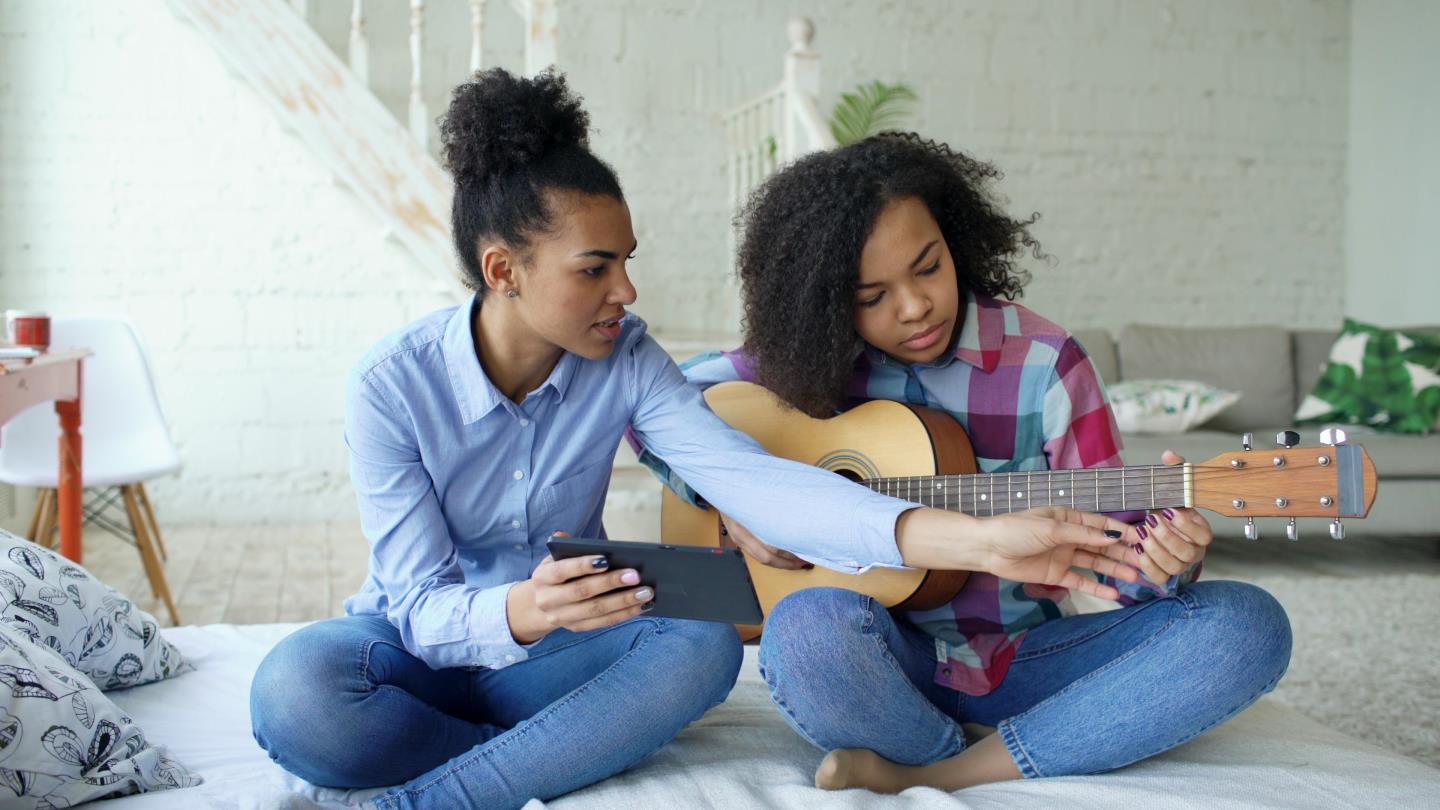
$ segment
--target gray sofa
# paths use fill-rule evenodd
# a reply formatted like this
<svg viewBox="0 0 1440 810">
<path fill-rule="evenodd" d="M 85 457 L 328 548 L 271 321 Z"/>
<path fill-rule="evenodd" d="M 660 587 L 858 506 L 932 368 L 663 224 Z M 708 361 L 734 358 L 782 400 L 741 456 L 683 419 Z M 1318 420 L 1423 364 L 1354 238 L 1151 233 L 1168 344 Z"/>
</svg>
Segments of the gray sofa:
<svg viewBox="0 0 1440 810">
<path fill-rule="evenodd" d="M 1293 413 L 1322 371 L 1336 331 L 1291 330 L 1269 327 L 1190 329 L 1135 325 L 1123 327 L 1117 339 L 1100 330 L 1082 330 L 1075 333 L 1107 384 L 1129 379 L 1191 379 L 1244 393 L 1239 402 L 1198 429 L 1175 435 L 1125 435 L 1124 458 L 1131 465 L 1158 463 L 1161 452 L 1170 447 L 1195 463 L 1225 452 L 1240 449 L 1241 433 L 1254 432 L 1256 449 L 1273 447 L 1276 432 L 1288 428 L 1299 430 L 1303 445 L 1319 445 L 1319 426 L 1293 427 Z M 1376 433 L 1352 429 L 1349 443 L 1363 445 L 1376 465 L 1381 486 L 1368 518 L 1346 522 L 1347 535 L 1398 534 L 1440 536 L 1440 433 L 1421 436 Z M 1329 540 L 1326 520 L 1318 518 L 1299 520 L 1301 540 Z M 1243 521 L 1207 514 L 1219 534 L 1241 536 Z M 1262 539 L 1284 539 L 1283 519 L 1259 519 Z M 1440 335 L 1440 326 L 1412 330 Z"/>
</svg>

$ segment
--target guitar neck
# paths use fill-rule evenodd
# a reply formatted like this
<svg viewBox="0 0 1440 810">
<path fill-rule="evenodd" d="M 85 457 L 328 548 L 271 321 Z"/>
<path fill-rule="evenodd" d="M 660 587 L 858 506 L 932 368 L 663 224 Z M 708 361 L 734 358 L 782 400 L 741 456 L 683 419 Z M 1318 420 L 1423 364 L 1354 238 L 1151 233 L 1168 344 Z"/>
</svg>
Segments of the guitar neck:
<svg viewBox="0 0 1440 810">
<path fill-rule="evenodd" d="M 863 480 L 862 484 L 878 492 L 922 505 L 982 517 L 1009 513 L 1035 507 L 1064 506 L 1090 512 L 1117 512 L 1188 506 L 1191 502 L 1191 465 L 1187 464 L 979 474 L 876 478 Z"/>
</svg>

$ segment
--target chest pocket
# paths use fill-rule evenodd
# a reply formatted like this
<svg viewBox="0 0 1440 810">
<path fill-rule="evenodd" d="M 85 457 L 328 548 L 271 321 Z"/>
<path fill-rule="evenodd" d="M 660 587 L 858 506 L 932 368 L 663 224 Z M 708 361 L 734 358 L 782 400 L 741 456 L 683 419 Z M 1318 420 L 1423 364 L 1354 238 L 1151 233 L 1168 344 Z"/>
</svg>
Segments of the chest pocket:
<svg viewBox="0 0 1440 810">
<path fill-rule="evenodd" d="M 538 499 L 539 514 L 532 517 L 532 529 L 538 529 L 546 534 L 556 531 L 565 531 L 577 536 L 592 529 L 598 530 L 599 520 L 594 527 L 589 526 L 592 515 L 598 517 L 604 498 L 612 466 L 612 459 L 604 458 L 583 468 L 578 472 L 541 490 Z"/>
</svg>

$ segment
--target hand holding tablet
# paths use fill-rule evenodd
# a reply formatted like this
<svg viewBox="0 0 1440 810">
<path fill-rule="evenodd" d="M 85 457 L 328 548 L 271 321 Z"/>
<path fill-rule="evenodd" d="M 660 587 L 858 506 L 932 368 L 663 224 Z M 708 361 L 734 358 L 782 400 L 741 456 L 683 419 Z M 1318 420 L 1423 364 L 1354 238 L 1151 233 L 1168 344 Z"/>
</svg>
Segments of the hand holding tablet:
<svg viewBox="0 0 1440 810">
<path fill-rule="evenodd" d="M 738 549 L 614 541 L 585 538 L 553 537 L 547 542 L 552 556 L 556 560 L 589 555 L 599 555 L 608 558 L 610 571 L 629 567 L 640 573 L 641 583 L 654 588 L 654 607 L 646 614 L 671 618 L 705 620 L 736 624 L 760 624 L 764 619 L 743 557 Z"/>
</svg>

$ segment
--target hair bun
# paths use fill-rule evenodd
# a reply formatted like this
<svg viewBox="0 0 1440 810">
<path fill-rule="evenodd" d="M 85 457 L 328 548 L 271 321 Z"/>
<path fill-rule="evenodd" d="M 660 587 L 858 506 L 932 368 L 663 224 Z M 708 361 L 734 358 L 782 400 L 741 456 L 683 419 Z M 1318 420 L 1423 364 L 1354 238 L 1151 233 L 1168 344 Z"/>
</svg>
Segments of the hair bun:
<svg viewBox="0 0 1440 810">
<path fill-rule="evenodd" d="M 571 146 L 586 147 L 588 116 L 582 109 L 580 99 L 570 92 L 564 76 L 548 69 L 532 79 L 517 77 L 499 67 L 475 73 L 474 79 L 455 88 L 450 106 L 440 123 L 444 161 L 457 183 L 482 181 L 540 159 L 556 147 Z"/>
</svg>

